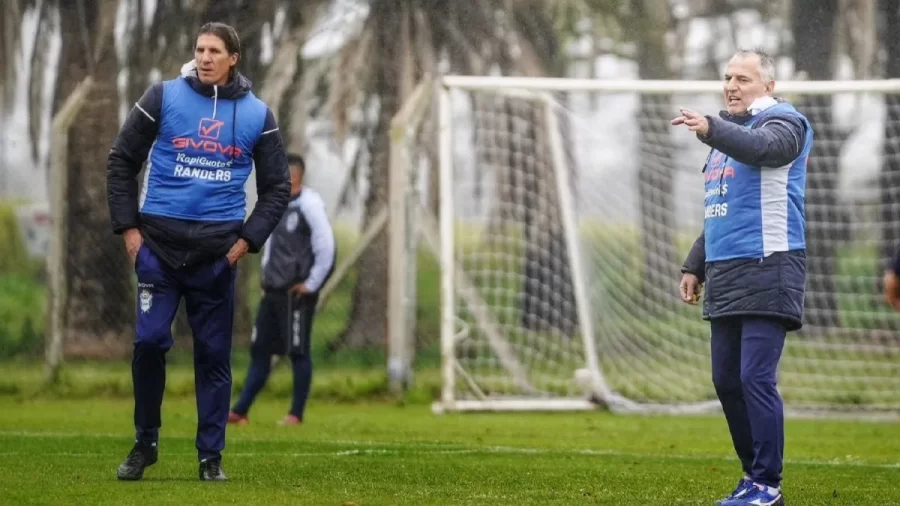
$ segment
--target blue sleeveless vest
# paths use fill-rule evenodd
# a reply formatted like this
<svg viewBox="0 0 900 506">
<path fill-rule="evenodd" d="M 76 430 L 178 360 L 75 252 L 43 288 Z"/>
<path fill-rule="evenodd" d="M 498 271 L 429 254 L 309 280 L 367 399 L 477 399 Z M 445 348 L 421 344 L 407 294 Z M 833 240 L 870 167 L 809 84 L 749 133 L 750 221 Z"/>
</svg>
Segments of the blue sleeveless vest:
<svg viewBox="0 0 900 506">
<path fill-rule="evenodd" d="M 757 167 L 741 163 L 716 150 L 712 150 L 704 172 L 705 184 L 705 214 L 704 225 L 706 261 L 710 262 L 742 258 L 764 258 L 776 252 L 806 249 L 805 198 L 807 162 L 812 145 L 813 131 L 807 120 L 789 104 L 782 102 L 758 113 L 744 125 L 748 128 L 763 125 L 772 114 L 798 116 L 808 127 L 800 155 L 791 164 L 778 168 Z"/>
<path fill-rule="evenodd" d="M 207 97 L 195 92 L 183 77 L 164 82 L 159 131 L 156 140 L 151 150 L 141 197 L 140 209 L 142 213 L 180 219 L 203 221 L 242 221 L 245 217 L 246 201 L 245 184 L 253 167 L 253 148 L 262 131 L 267 113 L 267 107 L 251 93 L 235 100 Z"/>
</svg>

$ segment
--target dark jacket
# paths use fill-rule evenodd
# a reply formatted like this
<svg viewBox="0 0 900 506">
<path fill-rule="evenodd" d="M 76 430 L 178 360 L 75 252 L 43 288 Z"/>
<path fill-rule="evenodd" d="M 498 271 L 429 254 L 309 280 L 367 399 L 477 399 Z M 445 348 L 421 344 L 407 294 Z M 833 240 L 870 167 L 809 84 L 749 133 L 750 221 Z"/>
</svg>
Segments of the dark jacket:
<svg viewBox="0 0 900 506">
<path fill-rule="evenodd" d="M 696 275 L 704 285 L 703 319 L 750 315 L 775 317 L 783 321 L 789 330 L 796 330 L 802 327 L 806 277 L 806 250 L 776 252 L 764 258 L 744 258 L 706 263 L 705 238 L 702 232 L 694 243 L 680 271 Z M 801 154 L 807 126 L 793 116 L 774 117 L 755 128 L 749 129 L 741 126 L 750 119 L 750 114 L 734 116 L 722 111 L 719 118 L 707 116 L 710 128 L 706 136 L 697 136 L 701 141 L 730 157 L 755 166 L 777 167 L 789 164 Z"/>
<path fill-rule="evenodd" d="M 327 216 L 324 203 L 319 194 L 310 188 L 304 187 L 296 198 L 290 202 L 282 220 L 272 233 L 264 248 L 261 279 L 262 288 L 268 292 L 284 290 L 298 283 L 305 283 L 311 293 L 318 292 L 333 272 L 336 256 L 335 240 L 332 228 Z"/>
<path fill-rule="evenodd" d="M 113 232 L 118 235 L 130 228 L 139 228 L 147 245 L 171 268 L 201 263 L 224 256 L 239 238 L 246 240 L 252 253 L 258 252 L 283 215 L 289 199 L 290 185 L 287 158 L 274 116 L 267 108 L 263 132 L 254 145 L 252 156 L 255 165 L 258 202 L 247 220 L 215 221 L 190 220 L 139 213 L 137 177 L 159 133 L 159 128 L 162 121 L 163 82 L 148 88 L 126 119 L 109 153 L 107 171 L 107 194 Z M 238 100 L 250 92 L 251 82 L 236 72 L 231 82 L 217 90 L 218 100 Z M 214 97 L 214 87 L 202 84 L 195 75 L 184 76 L 193 91 L 207 97 Z"/>
</svg>

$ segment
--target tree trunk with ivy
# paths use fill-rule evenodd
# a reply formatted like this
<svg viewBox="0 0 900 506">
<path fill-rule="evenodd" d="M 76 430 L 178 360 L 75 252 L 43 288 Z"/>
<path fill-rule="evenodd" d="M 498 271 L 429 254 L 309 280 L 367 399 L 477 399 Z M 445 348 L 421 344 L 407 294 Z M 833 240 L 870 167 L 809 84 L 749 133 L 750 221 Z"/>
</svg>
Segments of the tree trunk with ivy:
<svg viewBox="0 0 900 506">
<path fill-rule="evenodd" d="M 370 225 L 372 220 L 388 203 L 388 172 L 390 168 L 390 125 L 402 102 L 400 82 L 404 70 L 403 57 L 410 39 L 402 36 L 411 8 L 406 0 L 382 1 L 374 2 L 368 22 L 377 27 L 374 44 L 380 50 L 372 63 L 373 90 L 378 98 L 379 110 L 377 122 L 369 138 L 369 152 L 371 156 L 368 193 L 365 202 L 364 230 Z M 352 295 L 352 305 L 348 326 L 336 342 L 331 344 L 331 349 L 350 348 L 383 347 L 386 343 L 388 286 L 388 230 L 379 234 L 359 259 L 357 266 L 357 282 Z"/>
</svg>

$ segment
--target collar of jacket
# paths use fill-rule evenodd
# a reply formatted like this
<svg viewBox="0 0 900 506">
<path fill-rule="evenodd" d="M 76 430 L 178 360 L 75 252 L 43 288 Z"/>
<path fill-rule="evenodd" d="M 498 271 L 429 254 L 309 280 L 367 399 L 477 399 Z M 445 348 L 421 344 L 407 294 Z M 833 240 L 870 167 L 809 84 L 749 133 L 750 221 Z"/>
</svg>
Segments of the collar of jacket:
<svg viewBox="0 0 900 506">
<path fill-rule="evenodd" d="M 741 125 L 746 124 L 751 118 L 768 109 L 784 101 L 780 98 L 765 95 L 754 100 L 748 108 L 747 112 L 740 114 L 733 115 L 724 110 L 720 111 L 719 116 L 724 120 Z"/>
<path fill-rule="evenodd" d="M 243 75 L 236 71 L 233 72 L 233 76 L 228 83 L 223 86 L 218 87 L 217 93 L 214 86 L 205 84 L 199 80 L 195 61 L 191 60 L 182 66 L 180 74 L 189 84 L 195 92 L 204 96 L 213 97 L 217 94 L 219 99 L 234 100 L 241 98 L 249 93 L 252 87 L 252 82 Z"/>
</svg>

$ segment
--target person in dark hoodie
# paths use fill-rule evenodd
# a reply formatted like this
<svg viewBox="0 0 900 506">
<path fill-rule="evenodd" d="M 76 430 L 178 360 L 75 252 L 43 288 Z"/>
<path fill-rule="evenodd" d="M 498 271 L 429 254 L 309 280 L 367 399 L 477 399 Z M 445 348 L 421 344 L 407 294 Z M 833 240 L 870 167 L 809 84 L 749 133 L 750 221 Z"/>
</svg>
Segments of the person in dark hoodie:
<svg viewBox="0 0 900 506">
<path fill-rule="evenodd" d="M 130 112 L 109 152 L 107 169 L 108 201 L 113 233 L 123 235 L 127 252 L 134 264 L 138 283 L 136 328 L 132 364 L 136 442 L 117 472 L 119 480 L 141 480 L 145 468 L 157 462 L 161 410 L 165 381 L 165 355 L 173 344 L 171 326 L 182 297 L 192 331 L 198 420 L 196 439 L 200 480 L 226 481 L 221 465 L 232 385 L 231 354 L 236 265 L 248 252 L 257 254 L 283 216 L 290 198 L 290 182 L 285 149 L 272 111 L 251 92 L 251 82 L 235 70 L 240 56 L 240 40 L 234 28 L 222 23 L 207 23 L 199 29 L 192 63 L 185 64 L 180 77 L 150 86 Z M 245 222 L 245 184 L 255 165 L 258 202 Z M 139 197 L 137 177 L 144 162 L 148 161 Z"/>
<path fill-rule="evenodd" d="M 683 266 L 680 288 L 682 301 L 694 305 L 705 281 L 703 316 L 710 321 L 712 380 L 722 407 L 744 473 L 733 492 L 718 503 L 724 506 L 777 506 L 785 504 L 781 489 L 784 446 L 784 423 L 783 402 L 776 387 L 777 371 L 787 332 L 801 329 L 806 279 L 805 200 L 807 162 L 813 143 L 813 130 L 808 120 L 789 103 L 774 97 L 775 67 L 773 59 L 762 50 L 737 51 L 725 69 L 723 96 L 726 109 L 718 117 L 706 116 L 684 108 L 671 124 L 685 126 L 712 149 L 704 169 L 705 209 L 704 231 L 695 242 Z"/>
</svg>

